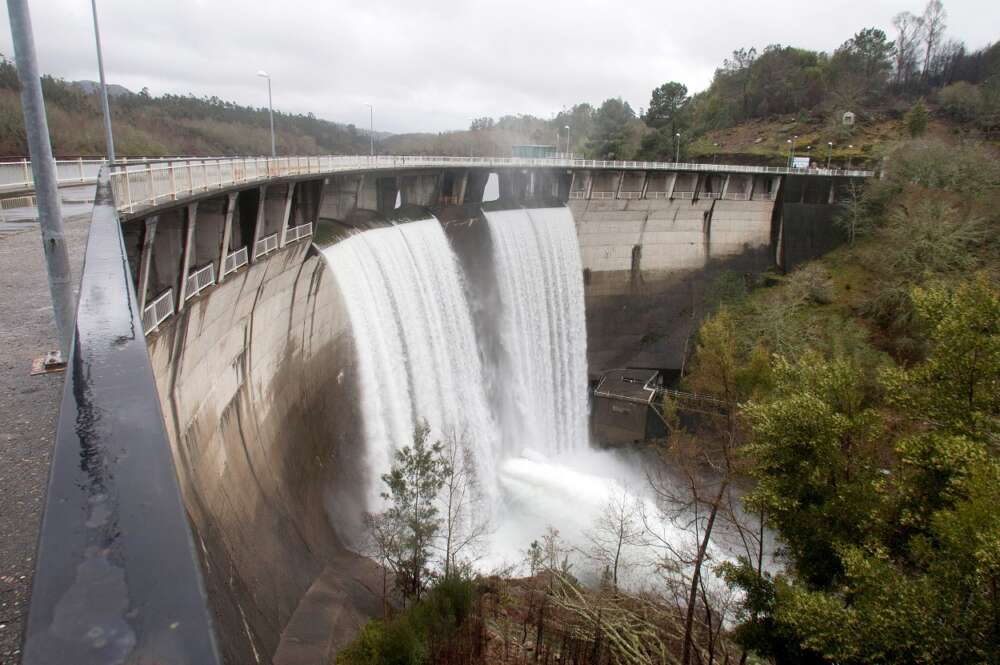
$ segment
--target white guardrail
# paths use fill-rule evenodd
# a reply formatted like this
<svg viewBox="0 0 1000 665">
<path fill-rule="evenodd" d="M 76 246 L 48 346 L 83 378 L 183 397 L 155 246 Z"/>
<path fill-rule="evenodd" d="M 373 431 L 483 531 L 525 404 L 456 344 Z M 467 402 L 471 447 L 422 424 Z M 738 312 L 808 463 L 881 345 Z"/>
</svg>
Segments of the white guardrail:
<svg viewBox="0 0 1000 665">
<path fill-rule="evenodd" d="M 313 231 L 313 223 L 306 223 L 300 225 L 288 228 L 286 232 L 286 238 L 285 240 L 286 244 L 293 242 L 305 237 L 312 235 Z"/>
<path fill-rule="evenodd" d="M 274 233 L 258 240 L 254 249 L 254 258 L 256 259 L 276 250 L 279 243 L 278 238 L 278 234 Z"/>
<path fill-rule="evenodd" d="M 102 166 L 106 163 L 104 159 L 89 159 L 79 158 L 68 160 L 56 160 L 57 181 L 60 186 L 95 183 Z M 34 186 L 30 160 L 23 159 L 15 162 L 0 162 L 0 191 L 9 192 L 24 190 L 32 190 Z"/>
<path fill-rule="evenodd" d="M 245 265 L 248 263 L 248 253 L 246 247 L 242 247 L 234 252 L 230 253 L 226 256 L 223 268 L 223 277 Z"/>
<path fill-rule="evenodd" d="M 213 263 L 210 263 L 205 266 L 196 270 L 188 275 L 185 293 L 185 300 L 189 300 L 201 291 L 209 286 L 215 284 L 215 272 Z"/>
<path fill-rule="evenodd" d="M 181 198 L 245 183 L 264 182 L 270 178 L 355 171 L 429 167 L 608 169 L 615 170 L 651 170 L 759 174 L 791 174 L 816 176 L 871 177 L 871 171 L 828 169 L 800 169 L 777 167 L 690 163 L 543 158 L 452 157 L 440 156 L 384 156 L 232 157 L 142 159 L 120 160 L 111 165 L 116 206 L 120 211 L 129 213 Z M 94 182 L 104 162 L 98 159 L 56 160 L 59 185 Z M 0 163 L 0 192 L 29 189 L 33 186 L 29 160 Z"/>
<path fill-rule="evenodd" d="M 143 312 L 143 321 L 144 333 L 148 333 L 158 327 L 158 325 L 174 313 L 174 308 L 173 289 L 168 289 L 146 306 Z"/>
</svg>

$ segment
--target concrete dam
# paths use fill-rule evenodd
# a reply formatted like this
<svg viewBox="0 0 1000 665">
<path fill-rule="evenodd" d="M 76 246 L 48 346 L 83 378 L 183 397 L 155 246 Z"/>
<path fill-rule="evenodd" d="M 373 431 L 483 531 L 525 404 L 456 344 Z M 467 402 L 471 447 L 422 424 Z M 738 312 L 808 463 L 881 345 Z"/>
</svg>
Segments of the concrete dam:
<svg viewBox="0 0 1000 665">
<path fill-rule="evenodd" d="M 415 423 L 425 421 L 435 437 L 451 433 L 468 441 L 494 531 L 484 561 L 509 563 L 558 511 L 586 514 L 617 481 L 610 458 L 601 457 L 601 423 L 589 423 L 588 387 L 607 370 L 630 367 L 678 372 L 703 310 L 706 285 L 725 270 L 749 277 L 773 267 L 786 268 L 831 248 L 840 238 L 831 219 L 850 182 L 869 173 L 631 162 L 393 157 L 184 160 L 108 166 L 99 181 L 43 523 L 24 656 L 24 663 L 326 663 L 381 606 L 381 572 L 363 552 L 363 512 L 374 509 L 393 451 L 411 442 Z"/>
</svg>

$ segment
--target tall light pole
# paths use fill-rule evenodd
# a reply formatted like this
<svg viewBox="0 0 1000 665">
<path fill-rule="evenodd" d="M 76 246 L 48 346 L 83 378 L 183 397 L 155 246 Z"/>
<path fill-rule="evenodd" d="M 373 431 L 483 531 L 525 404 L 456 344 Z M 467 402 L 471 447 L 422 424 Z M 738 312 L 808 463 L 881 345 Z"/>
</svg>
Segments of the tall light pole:
<svg viewBox="0 0 1000 665">
<path fill-rule="evenodd" d="M 833 146 L 834 145 L 832 142 L 828 142 L 828 153 L 827 165 L 826 167 L 828 171 L 830 168 L 831 159 Z"/>
<path fill-rule="evenodd" d="M 267 80 L 268 94 L 271 143 L 271 153 L 272 157 L 276 157 L 276 148 L 274 124 L 273 113 L 273 105 L 271 83 L 271 78 L 269 74 L 263 70 L 259 70 L 256 75 Z"/>
<path fill-rule="evenodd" d="M 681 135 L 680 133 L 675 133 L 675 163 L 679 163 L 679 147 Z"/>
<path fill-rule="evenodd" d="M 74 322 L 74 305 L 67 249 L 64 236 L 55 162 L 53 158 L 44 105 L 29 11 L 25 0 L 8 0 L 7 4 L 15 56 L 15 63 L 21 89 L 21 98 L 36 195 L 40 228 L 56 327 L 63 361 L 68 359 L 73 336 Z"/>
<path fill-rule="evenodd" d="M 96 0 L 92 0 L 92 8 L 95 38 L 99 72 L 99 77 L 105 129 L 106 141 L 106 154 L 109 162 L 115 161 L 115 153 L 108 97 L 103 60 L 96 5 Z"/>
<path fill-rule="evenodd" d="M 374 129 L 373 120 L 374 106 L 371 104 L 364 104 L 369 108 L 370 112 L 370 155 L 374 157 Z"/>
<path fill-rule="evenodd" d="M 793 162 L 794 154 L 795 142 L 799 136 L 793 135 L 792 139 L 785 140 L 789 145 L 788 168 L 792 168 L 794 161 Z"/>
<path fill-rule="evenodd" d="M 848 146 L 849 153 L 848 151 L 848 156 L 847 169 L 849 170 L 851 169 L 851 165 L 852 157 L 851 151 L 853 151 L 853 143 Z"/>
<path fill-rule="evenodd" d="M 568 159 L 572 159 L 571 148 L 571 139 L 570 141 L 571 133 L 571 129 L 569 125 L 565 125 L 564 128 L 566 131 L 567 138 L 566 141 L 566 151 Z"/>
</svg>

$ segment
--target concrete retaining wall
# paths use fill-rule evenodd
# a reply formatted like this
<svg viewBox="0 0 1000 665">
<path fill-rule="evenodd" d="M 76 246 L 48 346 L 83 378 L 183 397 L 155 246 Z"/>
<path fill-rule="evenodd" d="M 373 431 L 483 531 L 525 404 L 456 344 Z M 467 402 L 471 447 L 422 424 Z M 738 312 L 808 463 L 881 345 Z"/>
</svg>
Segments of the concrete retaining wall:
<svg viewBox="0 0 1000 665">
<path fill-rule="evenodd" d="M 371 564 L 343 550 L 327 513 L 358 514 L 343 498 L 354 493 L 357 464 L 363 461 L 358 416 L 354 409 L 354 354 L 348 324 L 336 287 L 322 257 L 300 242 L 234 274 L 204 296 L 193 298 L 171 324 L 149 338 L 149 348 L 182 490 L 202 555 L 210 601 L 227 663 L 326 662 L 329 651 L 352 634 L 364 617 L 380 611 L 380 579 Z M 308 644 L 287 635 L 304 625 L 314 633 Z M 336 608 L 316 597 L 337 598 Z"/>
</svg>

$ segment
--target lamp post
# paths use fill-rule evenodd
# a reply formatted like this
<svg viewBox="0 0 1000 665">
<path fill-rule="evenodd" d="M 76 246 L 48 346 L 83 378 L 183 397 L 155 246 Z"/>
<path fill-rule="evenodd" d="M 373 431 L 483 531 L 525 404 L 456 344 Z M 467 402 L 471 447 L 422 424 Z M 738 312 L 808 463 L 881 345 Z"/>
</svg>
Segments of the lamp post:
<svg viewBox="0 0 1000 665">
<path fill-rule="evenodd" d="M 679 132 L 675 134 L 675 163 L 679 163 L 679 147 L 681 135 Z"/>
<path fill-rule="evenodd" d="M 793 135 L 791 139 L 785 140 L 789 145 L 788 167 L 792 168 L 793 164 L 795 143 L 798 137 L 797 135 Z"/>
<path fill-rule="evenodd" d="M 826 168 L 829 170 L 831 161 L 833 145 L 835 145 L 831 142 L 828 142 L 828 156 Z"/>
<path fill-rule="evenodd" d="M 847 169 L 850 170 L 851 168 L 851 164 L 852 156 L 850 151 L 853 151 L 853 144 L 850 144 L 848 147 L 849 150 L 848 157 Z"/>
<path fill-rule="evenodd" d="M 92 0 L 92 8 L 95 38 L 99 72 L 99 77 L 106 138 L 106 152 L 108 161 L 111 162 L 115 161 L 115 154 L 108 97 L 103 60 L 96 6 L 96 0 Z"/>
<path fill-rule="evenodd" d="M 68 360 L 74 333 L 74 314 L 75 304 L 65 238 L 55 162 L 53 158 L 29 11 L 26 0 L 8 0 L 7 4 L 26 134 L 31 161 L 32 176 L 37 199 L 38 217 L 56 328 L 58 335 L 62 363 Z"/>
<path fill-rule="evenodd" d="M 566 131 L 566 148 L 567 158 L 570 159 L 572 158 L 571 151 L 571 139 L 570 141 L 571 133 L 571 129 L 569 125 L 565 125 L 564 128 Z"/>
<path fill-rule="evenodd" d="M 715 149 L 713 152 L 713 164 L 717 164 L 718 153 L 718 149 L 721 145 L 717 142 L 713 142 L 713 146 Z"/>
<path fill-rule="evenodd" d="M 369 108 L 370 112 L 370 155 L 374 157 L 374 137 L 373 120 L 374 106 L 371 104 L 364 104 Z"/>
<path fill-rule="evenodd" d="M 276 157 L 276 150 L 275 135 L 273 115 L 273 108 L 271 82 L 271 78 L 267 72 L 261 70 L 257 72 L 257 76 L 267 79 L 270 124 L 271 142 L 271 153 L 272 157 Z"/>
</svg>

